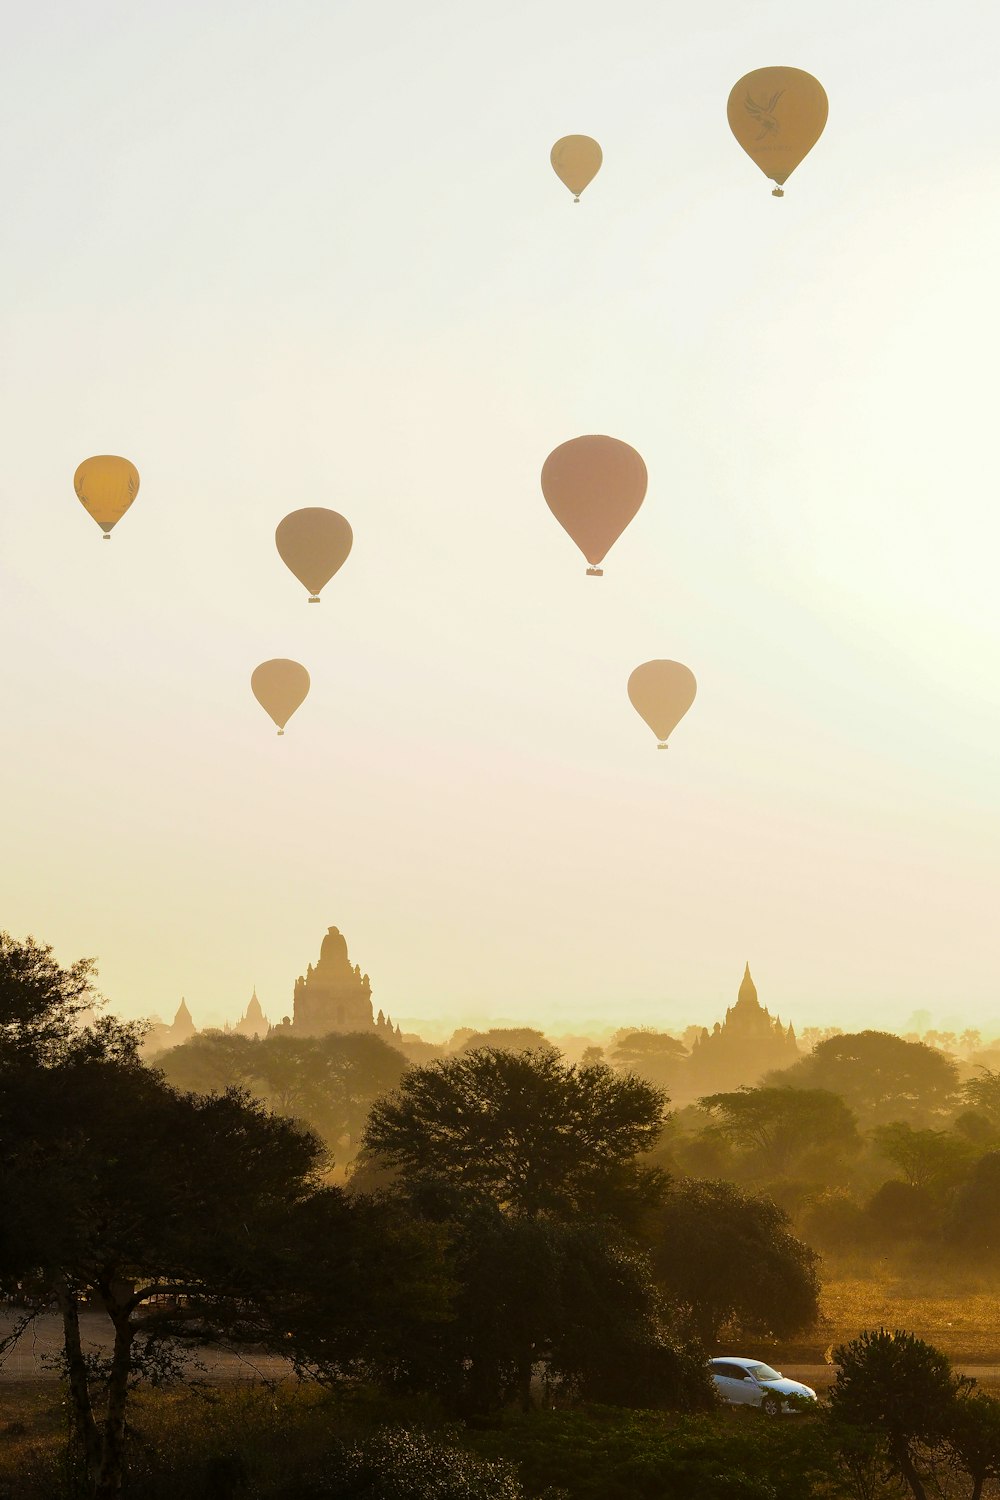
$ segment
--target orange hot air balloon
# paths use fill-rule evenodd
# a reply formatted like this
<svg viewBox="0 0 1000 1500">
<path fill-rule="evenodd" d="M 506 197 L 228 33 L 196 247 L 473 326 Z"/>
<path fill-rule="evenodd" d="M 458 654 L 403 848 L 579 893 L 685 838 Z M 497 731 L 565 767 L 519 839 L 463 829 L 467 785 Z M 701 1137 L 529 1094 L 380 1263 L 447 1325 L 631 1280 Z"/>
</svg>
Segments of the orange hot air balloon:
<svg viewBox="0 0 1000 1500">
<path fill-rule="evenodd" d="M 262 663 L 252 672 L 251 687 L 254 695 L 278 727 L 278 734 L 283 736 L 285 724 L 307 696 L 310 686 L 309 673 L 300 663 L 286 659 L 273 659 Z"/>
<path fill-rule="evenodd" d="M 126 458 L 108 455 L 90 457 L 79 465 L 74 476 L 74 488 L 79 499 L 91 516 L 102 528 L 105 540 L 109 540 L 112 528 L 128 509 L 138 492 L 140 480 L 136 467 Z"/>
<path fill-rule="evenodd" d="M 659 749 L 666 749 L 668 737 L 695 700 L 697 685 L 693 673 L 681 663 L 662 659 L 649 661 L 636 668 L 629 677 L 627 691 L 632 705 L 656 735 Z"/>
<path fill-rule="evenodd" d="M 319 592 L 347 559 L 353 543 L 352 529 L 346 519 L 337 512 L 324 508 L 313 507 L 296 510 L 285 517 L 276 528 L 275 541 L 280 556 L 292 573 L 309 591 L 309 602 L 319 602 Z"/>
<path fill-rule="evenodd" d="M 602 149 L 596 140 L 584 135 L 572 135 L 559 139 L 552 148 L 550 155 L 551 164 L 558 177 L 574 195 L 574 201 L 580 202 L 580 195 L 596 175 L 602 165 L 603 157 Z"/>
<path fill-rule="evenodd" d="M 770 67 L 749 72 L 732 88 L 727 107 L 729 124 L 738 142 L 764 173 L 778 185 L 773 191 L 773 196 L 783 196 L 783 183 L 820 138 L 828 117 L 828 98 L 822 85 L 809 73 L 789 67 Z"/>
<path fill-rule="evenodd" d="M 637 512 L 645 496 L 648 479 L 645 463 L 637 451 L 625 442 L 603 435 L 587 435 L 562 443 L 546 459 L 541 476 L 541 487 L 549 508 L 583 553 L 589 564 L 587 575 L 602 576 L 603 570 L 598 565 Z"/>
</svg>

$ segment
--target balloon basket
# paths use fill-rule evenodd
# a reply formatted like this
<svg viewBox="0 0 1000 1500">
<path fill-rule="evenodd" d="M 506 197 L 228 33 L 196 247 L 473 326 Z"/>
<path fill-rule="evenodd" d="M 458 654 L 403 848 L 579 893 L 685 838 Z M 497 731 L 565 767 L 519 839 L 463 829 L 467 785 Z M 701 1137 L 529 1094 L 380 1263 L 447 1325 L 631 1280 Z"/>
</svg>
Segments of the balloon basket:
<svg viewBox="0 0 1000 1500">
<path fill-rule="evenodd" d="M 317 603 L 321 602 L 319 596 L 318 595 L 314 596 L 309 596 L 308 603 Z"/>
<path fill-rule="evenodd" d="M 667 742 L 660 742 L 657 746 L 657 750 L 665 750 L 669 748 Z"/>
<path fill-rule="evenodd" d="M 282 729 L 278 729 L 277 733 L 279 737 L 284 735 L 285 731 Z"/>
<path fill-rule="evenodd" d="M 779 197 L 784 196 L 784 190 L 779 186 L 772 190 L 772 196 Z"/>
<path fill-rule="evenodd" d="M 110 533 L 105 532 L 103 536 L 103 541 L 111 541 Z"/>
<path fill-rule="evenodd" d="M 586 571 L 586 576 L 590 576 L 599 577 L 603 576 L 604 570 L 601 568 L 589 567 Z"/>
<path fill-rule="evenodd" d="M 574 200 L 573 198 L 574 203 L 579 203 L 580 201 L 580 197 L 578 196 L 574 196 Z"/>
</svg>

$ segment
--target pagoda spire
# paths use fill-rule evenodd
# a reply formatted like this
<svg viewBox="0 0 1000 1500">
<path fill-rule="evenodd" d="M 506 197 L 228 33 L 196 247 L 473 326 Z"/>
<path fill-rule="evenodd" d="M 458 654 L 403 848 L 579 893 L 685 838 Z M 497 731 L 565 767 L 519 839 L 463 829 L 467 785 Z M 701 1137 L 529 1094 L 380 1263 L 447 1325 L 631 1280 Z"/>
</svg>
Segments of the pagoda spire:
<svg viewBox="0 0 1000 1500">
<path fill-rule="evenodd" d="M 739 988 L 737 1003 L 745 1001 L 759 1004 L 756 987 L 750 973 L 748 960 L 747 961 L 743 978 Z"/>
</svg>

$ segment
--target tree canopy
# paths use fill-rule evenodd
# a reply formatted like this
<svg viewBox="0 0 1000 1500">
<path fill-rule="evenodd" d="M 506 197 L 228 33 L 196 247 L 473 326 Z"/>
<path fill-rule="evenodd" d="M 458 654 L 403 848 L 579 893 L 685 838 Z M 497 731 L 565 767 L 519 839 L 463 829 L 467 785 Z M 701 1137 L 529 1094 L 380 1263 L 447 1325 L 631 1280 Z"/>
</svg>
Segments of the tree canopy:
<svg viewBox="0 0 1000 1500">
<path fill-rule="evenodd" d="M 820 1041 L 811 1054 L 780 1073 L 772 1074 L 766 1082 L 804 1088 L 823 1089 L 839 1095 L 865 1125 L 902 1120 L 918 1125 L 933 1124 L 952 1110 L 958 1090 L 958 1071 L 953 1059 L 920 1041 L 907 1041 L 888 1032 L 868 1030 L 859 1033 L 835 1035 Z"/>
<path fill-rule="evenodd" d="M 605 1065 L 567 1066 L 552 1052 L 519 1054 L 484 1048 L 407 1072 L 395 1093 L 374 1102 L 364 1136 L 365 1148 L 374 1158 L 410 1177 L 439 1173 L 467 1193 L 480 1196 L 509 1211 L 531 1216 L 543 1211 L 568 1213 L 594 1211 L 605 1194 L 624 1193 L 642 1177 L 633 1158 L 655 1145 L 666 1115 L 667 1101 L 661 1089 L 631 1075 L 618 1075 Z"/>
</svg>

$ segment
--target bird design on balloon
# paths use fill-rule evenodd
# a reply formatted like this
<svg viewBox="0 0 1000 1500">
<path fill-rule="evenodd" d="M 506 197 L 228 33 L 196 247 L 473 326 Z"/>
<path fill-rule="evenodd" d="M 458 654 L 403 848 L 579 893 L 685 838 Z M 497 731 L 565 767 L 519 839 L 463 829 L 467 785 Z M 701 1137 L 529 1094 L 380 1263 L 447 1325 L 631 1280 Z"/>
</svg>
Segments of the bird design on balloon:
<svg viewBox="0 0 1000 1500">
<path fill-rule="evenodd" d="M 757 140 L 763 140 L 769 132 L 777 131 L 780 127 L 779 123 L 774 117 L 774 109 L 785 90 L 781 89 L 774 93 L 766 106 L 758 105 L 748 93 L 746 99 L 745 108 L 756 118 L 758 123 L 763 127 Z"/>
</svg>

